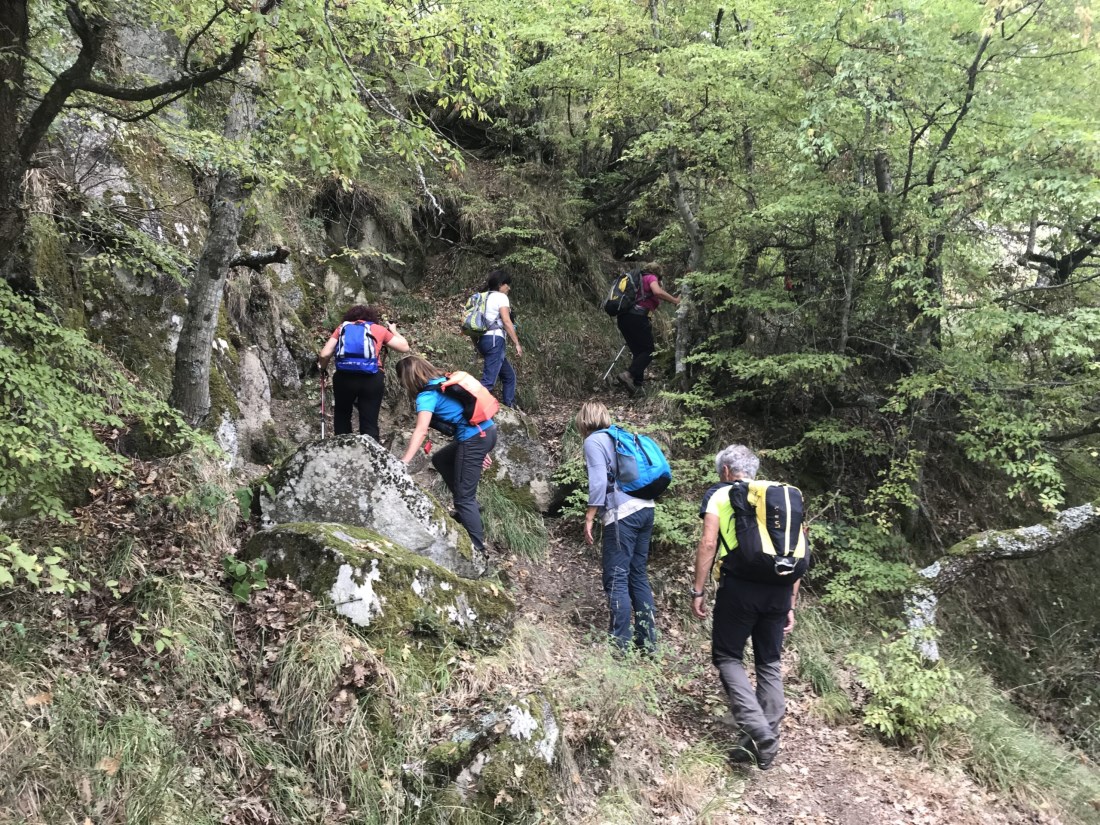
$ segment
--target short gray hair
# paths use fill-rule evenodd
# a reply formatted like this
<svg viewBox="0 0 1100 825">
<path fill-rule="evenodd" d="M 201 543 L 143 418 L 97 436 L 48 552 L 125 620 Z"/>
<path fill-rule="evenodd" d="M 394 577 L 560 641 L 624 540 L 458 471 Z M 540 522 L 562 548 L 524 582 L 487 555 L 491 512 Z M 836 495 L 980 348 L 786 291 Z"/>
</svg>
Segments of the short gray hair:
<svg viewBox="0 0 1100 825">
<path fill-rule="evenodd" d="M 716 457 L 716 471 L 720 477 L 722 468 L 726 467 L 733 473 L 748 479 L 754 479 L 759 469 L 760 461 L 756 454 L 747 447 L 739 444 L 733 444 L 720 451 Z"/>
</svg>

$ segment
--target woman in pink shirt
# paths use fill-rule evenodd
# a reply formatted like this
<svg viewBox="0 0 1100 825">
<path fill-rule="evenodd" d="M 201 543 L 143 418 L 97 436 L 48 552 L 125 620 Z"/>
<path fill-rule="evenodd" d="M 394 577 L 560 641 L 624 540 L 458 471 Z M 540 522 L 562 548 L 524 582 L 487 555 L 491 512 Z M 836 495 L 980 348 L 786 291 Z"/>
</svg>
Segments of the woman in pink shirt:
<svg viewBox="0 0 1100 825">
<path fill-rule="evenodd" d="M 644 371 L 652 359 L 655 346 L 649 313 L 657 308 L 662 300 L 679 306 L 680 299 L 663 290 L 659 282 L 662 271 L 660 265 L 655 263 L 644 263 L 639 268 L 642 273 L 642 287 L 639 292 L 634 306 L 628 311 L 620 311 L 617 316 L 617 324 L 633 357 L 629 369 L 616 376 L 633 397 L 642 387 Z"/>
</svg>

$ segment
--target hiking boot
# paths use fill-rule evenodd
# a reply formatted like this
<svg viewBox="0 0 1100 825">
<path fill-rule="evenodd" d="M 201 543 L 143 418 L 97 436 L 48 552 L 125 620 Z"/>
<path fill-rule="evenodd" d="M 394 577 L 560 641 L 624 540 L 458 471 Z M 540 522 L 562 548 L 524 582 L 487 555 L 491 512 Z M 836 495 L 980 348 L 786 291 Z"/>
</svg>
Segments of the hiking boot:
<svg viewBox="0 0 1100 825">
<path fill-rule="evenodd" d="M 757 766 L 760 770 L 769 770 L 772 766 L 779 750 L 778 739 L 773 739 L 761 743 L 756 760 Z"/>
<path fill-rule="evenodd" d="M 730 750 L 728 757 L 729 761 L 735 764 L 751 765 L 759 762 L 759 755 L 754 744 L 751 740 L 746 739 L 741 741 L 737 746 Z"/>
<path fill-rule="evenodd" d="M 627 371 L 624 371 L 616 376 L 618 381 L 624 385 L 632 398 L 635 395 L 638 389 L 631 374 Z"/>
</svg>

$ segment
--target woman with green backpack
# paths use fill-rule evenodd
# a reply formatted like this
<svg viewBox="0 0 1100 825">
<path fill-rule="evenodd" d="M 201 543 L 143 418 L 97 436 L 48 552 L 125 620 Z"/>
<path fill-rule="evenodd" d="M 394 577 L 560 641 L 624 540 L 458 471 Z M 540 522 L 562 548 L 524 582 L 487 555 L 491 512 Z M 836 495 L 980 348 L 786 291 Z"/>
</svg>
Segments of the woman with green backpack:
<svg viewBox="0 0 1100 825">
<path fill-rule="evenodd" d="M 507 338 L 511 339 L 515 347 L 516 357 L 522 357 L 523 351 L 519 341 L 513 321 L 509 293 L 511 289 L 512 275 L 504 269 L 495 269 L 489 273 L 484 290 L 484 327 L 486 331 L 476 340 L 475 345 L 484 362 L 483 372 L 481 380 L 482 385 L 491 391 L 499 378 L 502 384 L 502 400 L 505 406 L 514 407 L 516 392 L 516 372 L 506 357 Z"/>
</svg>

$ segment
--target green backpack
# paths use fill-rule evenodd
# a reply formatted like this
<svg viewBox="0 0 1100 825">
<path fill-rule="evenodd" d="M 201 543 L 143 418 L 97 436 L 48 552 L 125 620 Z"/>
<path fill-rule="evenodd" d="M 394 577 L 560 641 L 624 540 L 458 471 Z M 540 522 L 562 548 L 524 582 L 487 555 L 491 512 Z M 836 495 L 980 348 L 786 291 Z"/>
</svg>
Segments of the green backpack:
<svg viewBox="0 0 1100 825">
<path fill-rule="evenodd" d="M 489 329 L 487 318 L 487 304 L 489 292 L 473 293 L 467 300 L 464 309 L 461 328 L 462 332 L 476 341 L 482 337 Z"/>
</svg>

